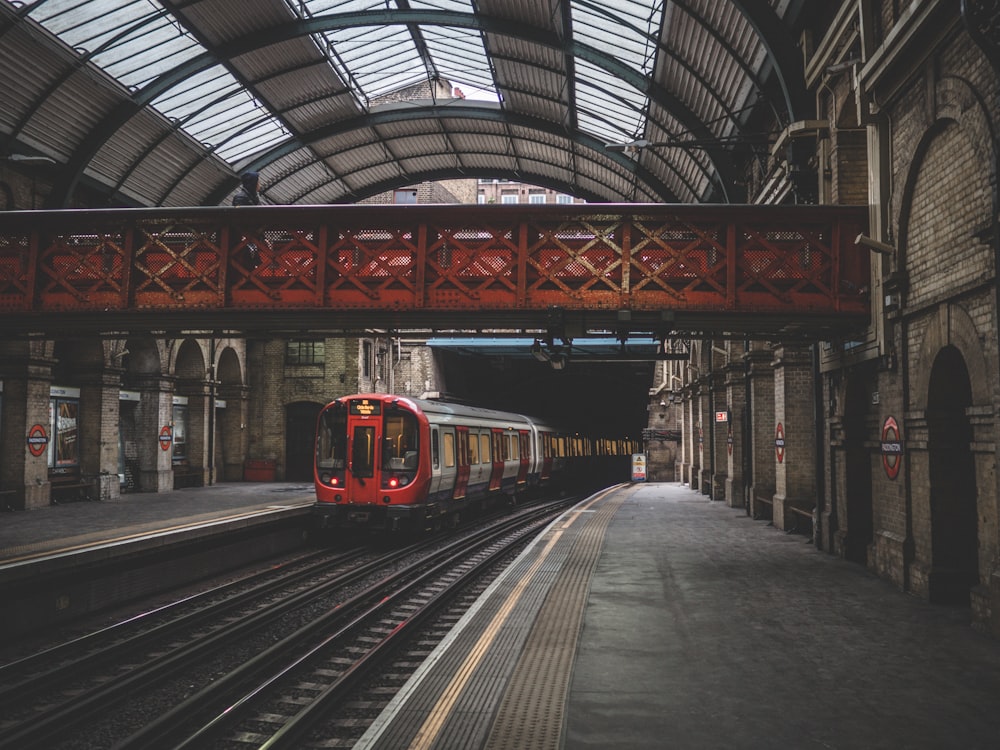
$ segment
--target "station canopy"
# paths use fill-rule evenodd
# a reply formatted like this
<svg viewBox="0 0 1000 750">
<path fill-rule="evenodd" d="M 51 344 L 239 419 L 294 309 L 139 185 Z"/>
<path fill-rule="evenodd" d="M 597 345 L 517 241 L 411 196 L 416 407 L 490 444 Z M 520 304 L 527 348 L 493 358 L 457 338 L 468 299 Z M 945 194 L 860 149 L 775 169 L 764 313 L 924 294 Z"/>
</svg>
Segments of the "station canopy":
<svg viewBox="0 0 1000 750">
<path fill-rule="evenodd" d="M 81 183 L 105 196 L 109 205 L 192 206 L 227 204 L 243 171 L 260 171 L 265 203 L 292 204 L 353 203 L 385 191 L 436 179 L 505 178 L 549 188 L 594 202 L 744 202 L 747 170 L 764 158 L 777 132 L 810 114 L 799 41 L 824 3 L 791 0 L 0 0 L 0 158 L 49 166 L 54 183 L 53 205 L 68 205 Z"/>
</svg>

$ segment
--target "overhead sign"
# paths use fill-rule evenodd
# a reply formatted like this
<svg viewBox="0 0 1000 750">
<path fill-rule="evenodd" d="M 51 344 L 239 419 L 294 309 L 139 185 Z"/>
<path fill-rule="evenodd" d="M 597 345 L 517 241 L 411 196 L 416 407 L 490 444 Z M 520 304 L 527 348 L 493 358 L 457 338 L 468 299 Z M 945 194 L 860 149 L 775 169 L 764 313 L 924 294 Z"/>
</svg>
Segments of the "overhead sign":
<svg viewBox="0 0 1000 750">
<path fill-rule="evenodd" d="M 903 448 L 900 430 L 895 418 L 888 415 L 883 424 L 881 434 L 881 450 L 883 467 L 889 479 L 894 481 L 897 477 L 901 468 Z"/>
<path fill-rule="evenodd" d="M 27 446 L 29 451 L 33 456 L 38 457 L 44 453 L 47 447 L 49 440 L 45 427 L 40 424 L 35 424 L 30 429 L 27 436 Z"/>
</svg>

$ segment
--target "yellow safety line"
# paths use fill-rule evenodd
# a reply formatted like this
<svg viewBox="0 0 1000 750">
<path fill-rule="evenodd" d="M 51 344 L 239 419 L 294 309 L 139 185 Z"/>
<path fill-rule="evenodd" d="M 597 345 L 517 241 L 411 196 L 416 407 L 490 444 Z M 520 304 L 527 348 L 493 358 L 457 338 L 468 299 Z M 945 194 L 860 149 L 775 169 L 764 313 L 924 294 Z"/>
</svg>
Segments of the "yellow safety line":
<svg viewBox="0 0 1000 750">
<path fill-rule="evenodd" d="M 270 507 L 252 511 L 178 525 L 122 536 L 34 553 L 14 558 L 0 558 L 0 567 L 39 558 L 54 557 L 70 552 L 91 548 L 97 548 L 107 545 L 147 537 L 151 537 L 166 533 L 215 524 L 221 522 L 264 514 L 273 511 L 275 507 Z M 285 508 L 299 506 L 281 506 Z"/>
<path fill-rule="evenodd" d="M 509 595 L 446 688 L 409 746 L 410 750 L 428 750 L 439 735 L 455 704 L 475 670 L 483 659 L 510 613 L 519 601 L 532 578 L 542 565 L 558 540 L 579 516 L 581 511 L 588 509 L 619 487 L 613 487 L 596 496 L 582 508 L 571 514 L 564 524 L 555 532 L 537 558 Z"/>
</svg>

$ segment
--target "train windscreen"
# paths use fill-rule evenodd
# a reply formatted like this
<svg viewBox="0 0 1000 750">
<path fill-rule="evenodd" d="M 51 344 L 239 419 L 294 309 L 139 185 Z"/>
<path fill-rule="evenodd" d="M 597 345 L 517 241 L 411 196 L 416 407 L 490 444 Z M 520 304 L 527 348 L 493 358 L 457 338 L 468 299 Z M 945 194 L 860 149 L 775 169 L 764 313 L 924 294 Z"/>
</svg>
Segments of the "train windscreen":
<svg viewBox="0 0 1000 750">
<path fill-rule="evenodd" d="M 317 468 L 322 469 L 332 470 L 345 468 L 347 455 L 347 416 L 344 404 L 336 403 L 322 412 L 319 423 L 317 438 Z"/>
</svg>

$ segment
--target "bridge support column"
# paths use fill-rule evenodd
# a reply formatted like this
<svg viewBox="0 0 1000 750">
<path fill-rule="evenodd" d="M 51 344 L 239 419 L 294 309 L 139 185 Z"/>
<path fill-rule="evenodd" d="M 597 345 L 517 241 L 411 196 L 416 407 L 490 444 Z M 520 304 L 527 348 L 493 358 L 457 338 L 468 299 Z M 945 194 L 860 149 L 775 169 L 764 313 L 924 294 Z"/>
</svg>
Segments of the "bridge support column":
<svg viewBox="0 0 1000 750">
<path fill-rule="evenodd" d="M 685 447 L 684 465 L 682 471 L 682 481 L 688 484 L 691 489 L 697 489 L 699 485 L 700 473 L 700 467 L 699 460 L 701 449 L 699 437 L 699 422 L 700 416 L 698 410 L 697 391 L 696 387 L 687 386 L 683 395 L 684 429 L 683 436 Z"/>
<path fill-rule="evenodd" d="M 96 372 L 86 374 L 81 377 L 80 424 L 88 426 L 80 445 L 81 480 L 94 482 L 91 497 L 104 501 L 119 500 L 120 488 L 118 477 L 119 455 L 119 412 L 122 369 L 116 367 L 109 367 Z"/>
<path fill-rule="evenodd" d="M 814 384 L 811 354 L 808 348 L 782 345 L 775 348 L 774 367 L 774 397 L 776 428 L 780 424 L 785 446 L 776 446 L 775 491 L 773 498 L 773 524 L 784 531 L 792 529 L 802 520 L 802 513 L 813 513 L 816 495 L 816 455 L 814 399 Z"/>
<path fill-rule="evenodd" d="M 134 416 L 138 470 L 136 477 L 136 490 L 143 492 L 163 492 L 173 489 L 172 459 L 173 455 L 172 431 L 173 427 L 173 380 L 160 377 L 150 377 L 139 381 L 140 399 Z"/>
<path fill-rule="evenodd" d="M 711 495 L 712 487 L 712 476 L 714 469 L 711 462 L 712 456 L 712 416 L 710 408 L 711 394 L 711 381 L 710 374 L 705 374 L 697 380 L 697 398 L 696 402 L 698 425 L 698 459 L 699 467 L 698 488 L 702 495 Z"/>
<path fill-rule="evenodd" d="M 2 418 L 0 422 L 0 449 L 3 457 L 0 461 L 0 503 L 14 510 L 28 510 L 50 505 L 50 496 L 46 446 L 36 444 L 41 455 L 35 456 L 28 441 L 37 425 L 42 427 L 50 441 L 54 438 L 50 433 L 49 403 L 53 361 L 43 354 L 44 341 L 16 344 L 19 351 L 2 351 L 0 377 L 3 383 L 2 404 Z"/>
<path fill-rule="evenodd" d="M 711 499 L 720 501 L 726 498 L 726 487 L 729 476 L 729 457 L 727 448 L 728 422 L 721 422 L 716 418 L 728 411 L 728 397 L 726 383 L 726 374 L 723 368 L 711 373 L 710 377 L 712 397 L 710 407 L 709 422 L 712 432 L 711 454 L 712 458 L 712 474 Z"/>
<path fill-rule="evenodd" d="M 747 427 L 750 475 L 744 479 L 749 485 L 750 513 L 755 518 L 770 518 L 772 514 L 772 499 L 775 492 L 775 391 L 771 349 L 760 342 L 752 342 L 750 351 L 745 355 L 748 381 L 748 412 L 750 423 Z"/>
<path fill-rule="evenodd" d="M 733 359 L 726 369 L 726 397 L 730 420 L 727 426 L 726 447 L 728 470 L 725 486 L 725 501 L 729 507 L 741 508 L 746 506 L 746 488 L 744 476 L 744 456 L 748 446 L 744 445 L 744 428 L 746 404 L 746 389 L 745 366 L 742 359 Z"/>
</svg>

